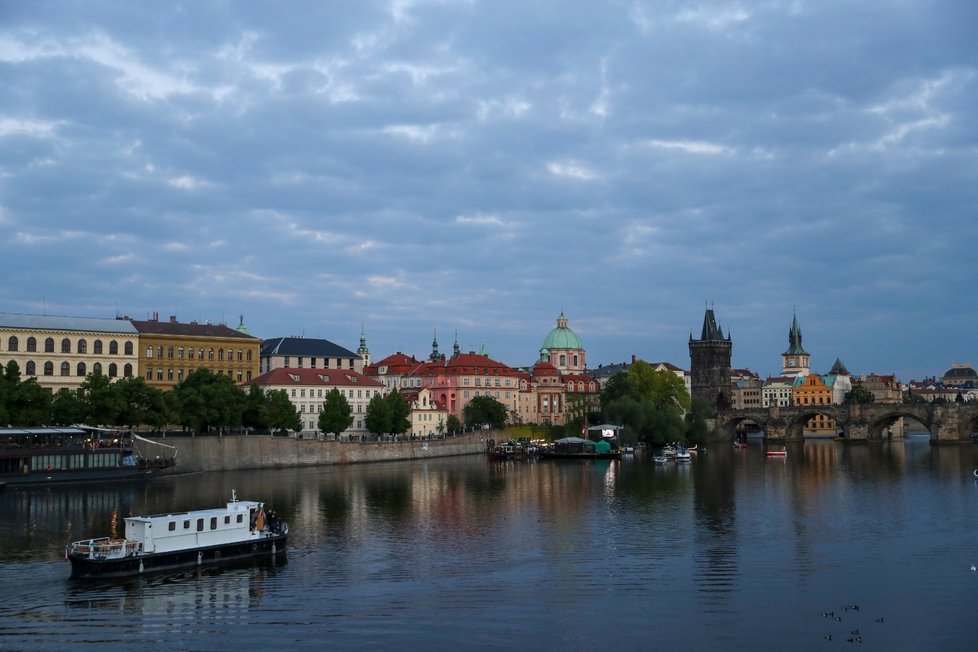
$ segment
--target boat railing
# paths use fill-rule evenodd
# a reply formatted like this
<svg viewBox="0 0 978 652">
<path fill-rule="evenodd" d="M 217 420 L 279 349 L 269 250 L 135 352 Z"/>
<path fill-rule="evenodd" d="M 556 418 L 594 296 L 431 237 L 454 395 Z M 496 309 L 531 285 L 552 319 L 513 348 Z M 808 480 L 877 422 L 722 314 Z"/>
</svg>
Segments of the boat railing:
<svg viewBox="0 0 978 652">
<path fill-rule="evenodd" d="M 69 554 L 84 557 L 90 559 L 112 559 L 129 557 L 142 553 L 142 543 L 122 539 L 113 539 L 109 537 L 97 538 L 70 543 Z"/>
</svg>

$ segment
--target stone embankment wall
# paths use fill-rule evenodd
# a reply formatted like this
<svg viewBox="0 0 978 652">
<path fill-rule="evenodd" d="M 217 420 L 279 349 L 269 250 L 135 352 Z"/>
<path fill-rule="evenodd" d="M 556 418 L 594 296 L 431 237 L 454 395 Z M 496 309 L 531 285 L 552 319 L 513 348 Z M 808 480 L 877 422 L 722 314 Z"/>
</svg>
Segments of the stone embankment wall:
<svg viewBox="0 0 978 652">
<path fill-rule="evenodd" d="M 364 443 L 306 440 L 267 436 L 175 437 L 158 440 L 177 447 L 177 464 L 171 473 L 312 466 L 420 459 L 484 453 L 487 439 L 498 437 L 498 433 L 490 430 L 471 433 L 445 439 L 435 439 L 427 441 L 375 442 Z"/>
</svg>

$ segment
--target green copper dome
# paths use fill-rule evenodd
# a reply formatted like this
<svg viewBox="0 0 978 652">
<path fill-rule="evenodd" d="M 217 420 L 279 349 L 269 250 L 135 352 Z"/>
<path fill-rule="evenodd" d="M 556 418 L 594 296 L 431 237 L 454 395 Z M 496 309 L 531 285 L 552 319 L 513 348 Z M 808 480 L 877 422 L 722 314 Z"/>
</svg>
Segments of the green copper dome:
<svg viewBox="0 0 978 652">
<path fill-rule="evenodd" d="M 551 330 L 544 340 L 541 348 L 549 350 L 560 349 L 569 349 L 584 350 L 580 338 L 571 329 L 567 327 L 567 318 L 561 313 L 557 320 L 557 327 Z"/>
</svg>

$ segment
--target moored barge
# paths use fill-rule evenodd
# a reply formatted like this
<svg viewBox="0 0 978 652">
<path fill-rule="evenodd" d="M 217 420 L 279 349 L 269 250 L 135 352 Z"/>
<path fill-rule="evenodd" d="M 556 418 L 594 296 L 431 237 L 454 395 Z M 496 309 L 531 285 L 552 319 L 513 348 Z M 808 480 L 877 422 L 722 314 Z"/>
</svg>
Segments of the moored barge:
<svg viewBox="0 0 978 652">
<path fill-rule="evenodd" d="M 146 573 L 231 563 L 260 558 L 276 560 L 285 555 L 289 527 L 271 512 L 266 514 L 263 503 L 256 501 L 238 500 L 233 492 L 225 507 L 178 513 L 125 517 L 125 538 L 102 537 L 73 542 L 66 547 L 66 558 L 71 564 L 71 579 L 127 577 Z"/>
</svg>

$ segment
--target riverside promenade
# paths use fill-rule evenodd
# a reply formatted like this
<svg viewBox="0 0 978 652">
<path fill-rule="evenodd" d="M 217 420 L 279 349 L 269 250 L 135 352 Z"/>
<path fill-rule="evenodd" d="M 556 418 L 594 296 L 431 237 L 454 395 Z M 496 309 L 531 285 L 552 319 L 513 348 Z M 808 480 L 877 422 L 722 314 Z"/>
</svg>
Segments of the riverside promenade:
<svg viewBox="0 0 978 652">
<path fill-rule="evenodd" d="M 239 435 L 182 437 L 169 437 L 157 440 L 177 448 L 176 466 L 167 471 L 167 475 L 212 471 L 301 467 L 423 459 L 484 453 L 487 439 L 499 438 L 495 430 L 477 430 L 443 439 L 367 442 L 325 441 L 256 435 Z"/>
</svg>

